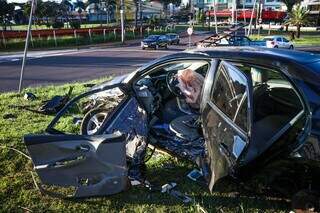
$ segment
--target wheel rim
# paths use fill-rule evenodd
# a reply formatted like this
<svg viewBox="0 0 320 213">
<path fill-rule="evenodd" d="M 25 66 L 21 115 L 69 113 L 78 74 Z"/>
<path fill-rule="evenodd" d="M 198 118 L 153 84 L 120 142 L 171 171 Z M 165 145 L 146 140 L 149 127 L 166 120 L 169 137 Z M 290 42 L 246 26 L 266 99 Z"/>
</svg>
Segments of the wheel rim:
<svg viewBox="0 0 320 213">
<path fill-rule="evenodd" d="M 101 113 L 94 114 L 90 119 L 88 122 L 88 124 L 86 130 L 87 128 L 87 133 L 88 135 L 92 135 L 96 133 L 98 131 L 107 115 L 107 113 L 105 112 L 99 112 Z"/>
</svg>

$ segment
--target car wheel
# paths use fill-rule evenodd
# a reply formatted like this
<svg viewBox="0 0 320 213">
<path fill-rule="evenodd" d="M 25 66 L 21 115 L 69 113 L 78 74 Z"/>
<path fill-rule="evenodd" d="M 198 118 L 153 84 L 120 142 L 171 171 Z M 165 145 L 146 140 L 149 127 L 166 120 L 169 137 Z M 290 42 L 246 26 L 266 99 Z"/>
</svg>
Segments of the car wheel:
<svg viewBox="0 0 320 213">
<path fill-rule="evenodd" d="M 166 50 L 167 48 L 168 50 L 168 45 L 167 44 L 164 46 Z"/>
<path fill-rule="evenodd" d="M 294 46 L 292 45 L 290 45 L 289 49 L 294 49 Z"/>
<path fill-rule="evenodd" d="M 175 43 L 178 45 L 179 45 L 179 40 Z"/>
<path fill-rule="evenodd" d="M 145 47 L 142 47 L 142 50 L 145 50 Z"/>
<path fill-rule="evenodd" d="M 83 135 L 93 135 L 97 133 L 104 121 L 108 114 L 107 110 L 103 108 L 95 108 L 86 113 L 83 119 L 81 124 L 80 133 Z"/>
<path fill-rule="evenodd" d="M 278 48 L 278 46 L 274 46 L 274 48 Z"/>
<path fill-rule="evenodd" d="M 154 48 L 156 51 L 159 47 L 159 45 L 157 43 Z"/>
</svg>

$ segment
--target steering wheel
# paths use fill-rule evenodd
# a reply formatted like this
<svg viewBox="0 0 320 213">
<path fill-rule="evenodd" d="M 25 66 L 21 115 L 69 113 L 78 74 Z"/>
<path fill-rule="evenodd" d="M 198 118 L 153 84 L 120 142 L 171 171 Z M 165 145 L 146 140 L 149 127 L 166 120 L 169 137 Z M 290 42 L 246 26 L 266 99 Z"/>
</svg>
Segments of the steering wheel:
<svg viewBox="0 0 320 213">
<path fill-rule="evenodd" d="M 175 70 L 171 70 L 173 71 L 169 71 L 166 76 L 166 82 L 168 89 L 169 87 L 170 92 L 171 92 L 178 97 L 184 99 L 185 97 L 181 90 L 180 89 L 177 85 L 179 84 L 179 82 L 176 76 L 177 71 Z"/>
</svg>

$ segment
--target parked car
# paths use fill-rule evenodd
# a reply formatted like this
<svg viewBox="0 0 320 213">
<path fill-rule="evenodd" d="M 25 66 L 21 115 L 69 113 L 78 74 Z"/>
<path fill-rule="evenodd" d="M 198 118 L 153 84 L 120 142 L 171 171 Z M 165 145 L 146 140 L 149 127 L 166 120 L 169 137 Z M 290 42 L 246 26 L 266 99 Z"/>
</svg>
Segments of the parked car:
<svg viewBox="0 0 320 213">
<path fill-rule="evenodd" d="M 164 48 L 168 48 L 169 41 L 167 37 L 168 36 L 162 35 L 150 35 L 141 42 L 141 47 L 142 49 L 149 48 L 157 49 L 161 47 Z"/>
<path fill-rule="evenodd" d="M 286 37 L 280 36 L 268 36 L 263 39 L 266 43 L 266 47 L 269 48 L 279 48 L 290 49 L 294 49 L 294 47 L 293 43 L 285 38 Z"/>
<path fill-rule="evenodd" d="M 138 151 L 137 144 L 150 144 L 171 154 L 189 160 L 199 167 L 210 190 L 224 177 L 232 177 L 237 181 L 245 183 L 260 174 L 259 185 L 267 185 L 267 189 L 277 184 L 276 190 L 287 186 L 292 194 L 302 189 L 319 191 L 319 177 L 320 169 L 314 169 L 319 163 L 319 149 L 320 127 L 320 56 L 303 52 L 260 48 L 216 47 L 172 54 L 153 61 L 147 64 L 130 74 L 116 78 L 111 81 L 97 86 L 71 100 L 56 116 L 47 127 L 45 134 L 29 135 L 24 136 L 24 142 L 33 161 L 34 168 L 43 183 L 66 187 L 71 186 L 76 188 L 75 197 L 113 194 L 125 190 L 128 182 L 127 177 L 133 167 L 127 166 L 128 150 L 132 146 Z M 185 69 L 191 69 L 205 78 L 202 90 L 200 109 L 193 108 L 188 105 L 177 84 L 176 73 Z M 67 129 L 59 129 L 72 118 L 70 112 L 75 112 L 81 105 L 77 103 L 86 98 L 96 99 L 101 98 L 111 102 L 117 100 L 114 107 L 98 104 L 87 113 L 95 125 L 84 129 L 80 134 L 66 133 Z M 105 117 L 99 120 L 95 117 L 97 109 L 101 112 L 105 111 Z M 93 133 L 89 135 L 90 128 L 96 128 Z M 71 116 L 69 120 L 62 116 Z M 57 125 L 62 120 L 62 126 Z"/>
<path fill-rule="evenodd" d="M 178 45 L 180 43 L 180 39 L 178 34 L 173 33 L 169 33 L 167 34 L 166 34 L 168 38 L 169 42 L 169 44 L 174 44 Z"/>
</svg>

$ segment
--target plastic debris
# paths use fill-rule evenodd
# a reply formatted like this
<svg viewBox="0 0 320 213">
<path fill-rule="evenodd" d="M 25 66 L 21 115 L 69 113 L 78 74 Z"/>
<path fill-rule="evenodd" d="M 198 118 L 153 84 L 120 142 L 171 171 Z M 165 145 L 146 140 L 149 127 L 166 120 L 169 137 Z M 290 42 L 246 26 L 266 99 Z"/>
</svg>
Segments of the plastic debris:
<svg viewBox="0 0 320 213">
<path fill-rule="evenodd" d="M 190 173 L 188 173 L 187 177 L 192 180 L 194 181 L 198 181 L 199 178 L 203 176 L 203 175 L 202 171 L 201 171 L 197 169 L 193 169 Z"/>
<path fill-rule="evenodd" d="M 33 94 L 34 93 L 28 92 L 26 94 L 25 92 L 24 99 L 27 100 L 32 101 L 38 98 Z"/>
<path fill-rule="evenodd" d="M 3 119 L 10 120 L 14 120 L 18 117 L 16 115 L 9 113 L 3 115 Z"/>
<path fill-rule="evenodd" d="M 161 193 L 167 193 L 179 200 L 183 202 L 184 203 L 189 203 L 193 200 L 188 196 L 186 195 L 177 190 L 174 190 L 174 189 L 177 185 L 177 183 L 172 182 L 170 183 L 164 184 L 161 188 Z"/>
</svg>

